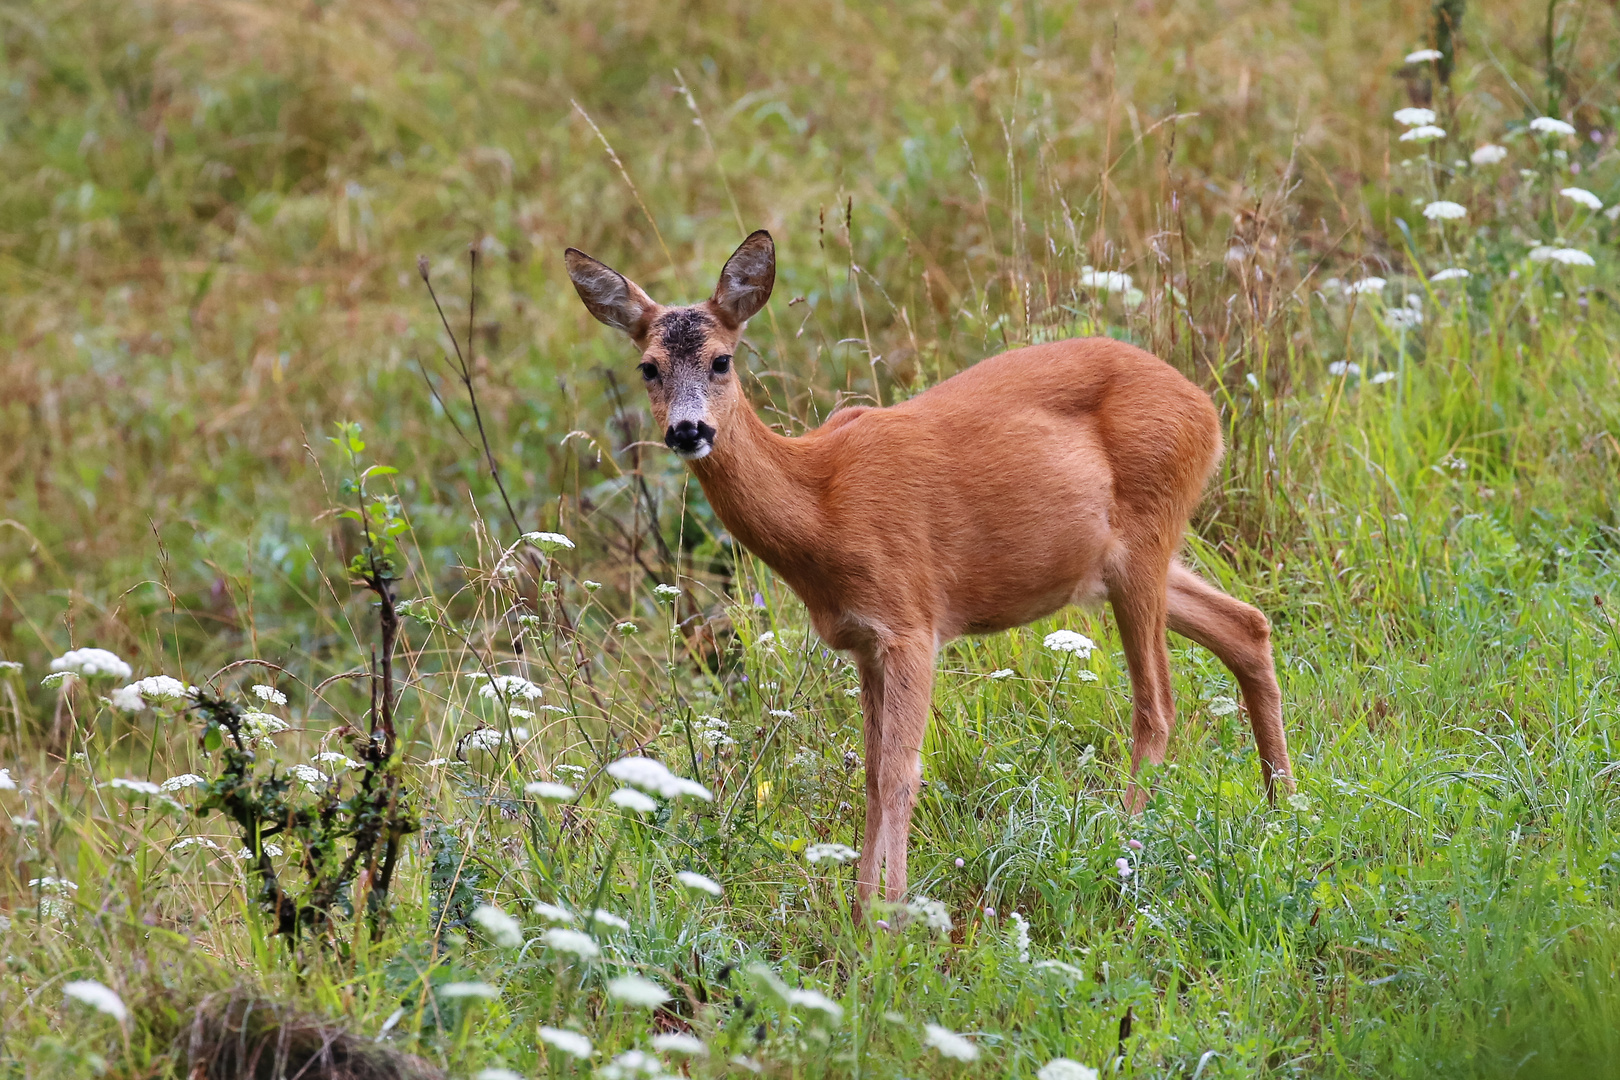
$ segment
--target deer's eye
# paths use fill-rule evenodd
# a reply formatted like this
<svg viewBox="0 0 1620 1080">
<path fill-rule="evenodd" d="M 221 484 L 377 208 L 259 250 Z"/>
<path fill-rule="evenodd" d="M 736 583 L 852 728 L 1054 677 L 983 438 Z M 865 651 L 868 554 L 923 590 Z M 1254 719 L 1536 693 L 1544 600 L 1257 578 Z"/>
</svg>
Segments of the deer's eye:
<svg viewBox="0 0 1620 1080">
<path fill-rule="evenodd" d="M 659 373 L 657 365 L 651 362 L 643 362 L 640 366 L 640 371 L 642 376 L 645 381 L 650 382 L 658 378 Z"/>
<path fill-rule="evenodd" d="M 714 359 L 712 365 L 712 369 L 715 374 L 725 374 L 731 369 L 732 359 L 731 355 L 723 355 Z"/>
</svg>

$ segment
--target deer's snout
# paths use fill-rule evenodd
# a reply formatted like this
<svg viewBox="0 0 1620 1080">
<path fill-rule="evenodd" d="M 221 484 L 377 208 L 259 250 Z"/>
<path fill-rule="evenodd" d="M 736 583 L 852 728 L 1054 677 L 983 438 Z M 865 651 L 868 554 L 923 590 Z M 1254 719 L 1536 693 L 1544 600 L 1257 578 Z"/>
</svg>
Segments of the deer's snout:
<svg viewBox="0 0 1620 1080">
<path fill-rule="evenodd" d="M 683 457 L 692 460 L 699 459 L 711 452 L 716 431 L 712 426 L 704 422 L 687 419 L 673 424 L 668 428 L 665 438 L 666 445 Z"/>
</svg>

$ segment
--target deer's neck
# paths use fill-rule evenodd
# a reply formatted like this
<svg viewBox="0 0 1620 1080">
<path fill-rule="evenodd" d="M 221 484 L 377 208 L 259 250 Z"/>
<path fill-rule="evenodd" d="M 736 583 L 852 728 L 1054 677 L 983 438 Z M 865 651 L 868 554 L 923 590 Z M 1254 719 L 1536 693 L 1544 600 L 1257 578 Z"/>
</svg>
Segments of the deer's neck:
<svg viewBox="0 0 1620 1080">
<path fill-rule="evenodd" d="M 800 576 L 810 568 L 817 552 L 825 549 L 814 449 L 805 440 L 783 437 L 770 430 L 739 393 L 711 454 L 691 465 L 713 510 L 733 537 L 798 588 Z"/>
</svg>

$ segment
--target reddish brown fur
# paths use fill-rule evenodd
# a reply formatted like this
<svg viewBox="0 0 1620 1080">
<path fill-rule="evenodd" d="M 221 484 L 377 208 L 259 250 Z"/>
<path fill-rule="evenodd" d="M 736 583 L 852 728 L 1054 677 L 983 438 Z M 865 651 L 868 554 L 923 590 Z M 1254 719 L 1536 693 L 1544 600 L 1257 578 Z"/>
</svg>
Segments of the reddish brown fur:
<svg viewBox="0 0 1620 1080">
<path fill-rule="evenodd" d="M 831 647 L 852 652 L 860 669 L 867 755 L 867 835 L 857 881 L 863 902 L 882 884 L 890 901 L 905 894 L 907 838 L 919 780 L 919 751 L 929 711 L 935 653 L 942 643 L 962 634 L 993 632 L 1028 623 L 1072 603 L 1108 599 L 1118 620 L 1133 687 L 1133 768 L 1163 762 L 1174 717 L 1165 631 L 1171 628 L 1213 650 L 1237 675 L 1256 735 L 1266 781 L 1292 782 L 1266 620 L 1261 613 L 1204 583 L 1175 559 L 1190 515 L 1222 451 L 1218 414 L 1207 396 L 1157 357 L 1110 338 L 1072 340 L 1018 349 L 988 359 L 895 407 L 843 409 L 800 438 L 779 437 L 758 418 L 732 376 L 721 378 L 701 366 L 733 351 L 751 309 L 727 294 L 739 256 L 765 234 L 755 234 L 734 256 L 713 299 L 700 306 L 713 318 L 707 345 L 684 377 L 660 347 L 656 328 L 666 312 L 628 282 L 639 317 L 629 332 L 661 374 L 648 386 L 659 425 L 671 423 L 671 401 L 703 401 L 702 418 L 716 432 L 708 455 L 688 460 L 711 505 L 733 536 L 780 574 L 804 601 L 817 632 Z M 583 297 L 598 280 L 597 263 L 580 270 L 571 251 L 569 264 Z M 1147 795 L 1133 783 L 1127 806 L 1139 811 Z"/>
</svg>

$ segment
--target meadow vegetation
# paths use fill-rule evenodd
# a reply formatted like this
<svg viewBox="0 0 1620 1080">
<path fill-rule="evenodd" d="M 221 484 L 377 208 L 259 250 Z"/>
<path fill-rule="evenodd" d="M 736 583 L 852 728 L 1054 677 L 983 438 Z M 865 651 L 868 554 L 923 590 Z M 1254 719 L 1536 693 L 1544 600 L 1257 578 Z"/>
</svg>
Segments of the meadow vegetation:
<svg viewBox="0 0 1620 1080">
<path fill-rule="evenodd" d="M 16 0 L 0 12 L 0 1060 L 5 1076 L 237 1077 L 240 1050 L 266 1031 L 282 1053 L 333 1038 L 352 1075 L 916 1077 L 1585 1077 L 1620 1074 L 1620 219 L 1620 17 L 1611 3 L 1405 5 L 1146 0 L 1128 5 L 750 4 Z M 1179 726 L 1145 814 L 1123 816 L 1130 686 L 1107 613 L 1074 611 L 1013 633 L 952 643 L 941 657 L 911 859 L 913 900 L 874 929 L 849 914 L 864 787 L 854 670 L 815 639 L 795 598 L 727 537 L 649 422 L 626 344 L 588 317 L 563 272 L 561 249 L 580 246 L 671 303 L 706 297 L 725 255 L 756 226 L 776 237 L 779 281 L 736 360 L 762 416 L 793 434 L 845 403 L 894 403 L 1003 348 L 1100 333 L 1147 346 L 1209 390 L 1223 412 L 1229 450 L 1188 539 L 1188 561 L 1271 616 L 1300 794 L 1268 805 L 1232 679 L 1208 653 L 1174 642 Z M 1046 647 L 1058 628 L 1095 640 L 1089 656 Z"/>
</svg>

